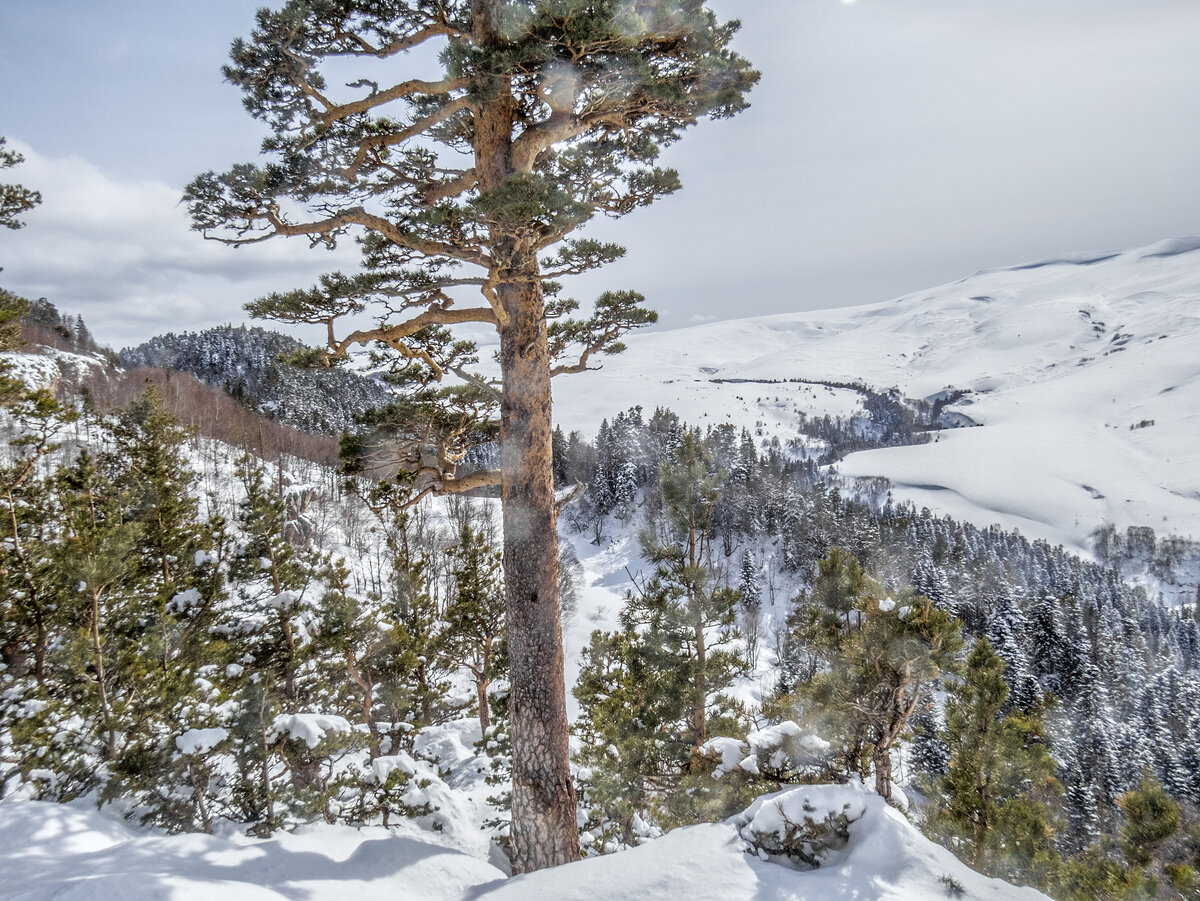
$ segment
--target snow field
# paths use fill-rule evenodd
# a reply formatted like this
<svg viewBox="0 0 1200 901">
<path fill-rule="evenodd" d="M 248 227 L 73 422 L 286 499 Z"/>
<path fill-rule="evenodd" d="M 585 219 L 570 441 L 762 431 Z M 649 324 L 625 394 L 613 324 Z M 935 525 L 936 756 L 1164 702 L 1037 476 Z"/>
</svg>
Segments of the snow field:
<svg viewBox="0 0 1200 901">
<path fill-rule="evenodd" d="M 980 428 L 941 433 L 933 444 L 854 453 L 838 467 L 845 476 L 885 476 L 895 483 L 897 496 L 985 527 L 995 523 L 1084 552 L 1099 524 L 1148 525 L 1160 533 L 1200 536 L 1200 239 L 1178 239 L 1123 253 L 1082 255 L 978 273 L 954 283 L 871 306 L 725 322 L 629 337 L 627 353 L 605 361 L 603 372 L 561 378 L 555 385 L 556 412 L 562 428 L 594 435 L 602 417 L 614 415 L 613 402 L 670 407 L 693 426 L 728 421 L 785 442 L 796 434 L 796 413 L 847 415 L 858 409 L 858 394 L 788 380 L 862 381 L 876 388 L 898 387 L 907 397 L 926 398 L 949 387 L 973 392 L 951 408 L 982 424 Z M 775 384 L 718 382 L 713 379 L 781 380 Z"/>
</svg>

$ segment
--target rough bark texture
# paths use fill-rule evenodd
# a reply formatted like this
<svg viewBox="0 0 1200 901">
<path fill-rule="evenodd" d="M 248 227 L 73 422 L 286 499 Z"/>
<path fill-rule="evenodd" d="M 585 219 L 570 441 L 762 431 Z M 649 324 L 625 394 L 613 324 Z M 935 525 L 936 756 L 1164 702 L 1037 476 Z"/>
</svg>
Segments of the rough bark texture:
<svg viewBox="0 0 1200 901">
<path fill-rule="evenodd" d="M 525 872 L 577 860 L 579 852 L 575 791 L 569 768 L 568 732 L 558 591 L 558 554 L 551 453 L 551 400 L 549 360 L 541 287 L 536 281 L 507 285 L 500 293 L 511 323 L 501 334 L 501 365 L 504 376 L 504 398 L 501 409 L 502 494 L 507 617 L 511 679 L 510 704 L 513 754 L 512 833 L 515 872 Z"/>
<path fill-rule="evenodd" d="M 885 799 L 890 800 L 892 783 L 891 776 L 892 765 L 891 767 L 890 747 L 883 747 L 877 746 L 873 753 L 873 760 L 875 772 L 875 789 L 877 794 Z"/>
<path fill-rule="evenodd" d="M 500 363 L 503 386 L 500 419 L 502 516 L 507 628 L 510 662 L 510 707 L 513 768 L 511 840 L 514 872 L 523 873 L 579 859 L 576 792 L 571 778 L 558 586 L 558 553 L 552 457 L 551 370 L 542 287 L 536 252 L 517 236 L 499 226 L 491 231 L 492 267 L 488 280 L 495 284 L 500 325 Z M 495 78 L 487 85 L 484 99 L 475 111 L 475 167 L 483 193 L 500 188 L 513 173 L 512 148 L 516 102 L 507 79 Z M 487 0 L 475 0 L 473 11 L 474 40 L 479 46 L 497 41 Z"/>
</svg>

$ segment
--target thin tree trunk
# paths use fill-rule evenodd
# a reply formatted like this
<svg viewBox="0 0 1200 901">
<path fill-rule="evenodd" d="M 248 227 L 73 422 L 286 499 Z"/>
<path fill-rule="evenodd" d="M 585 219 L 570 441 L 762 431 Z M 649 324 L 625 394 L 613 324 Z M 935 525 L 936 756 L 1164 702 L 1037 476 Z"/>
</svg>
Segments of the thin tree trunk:
<svg viewBox="0 0 1200 901">
<path fill-rule="evenodd" d="M 380 756 L 381 737 L 378 728 L 378 724 L 373 709 L 374 705 L 373 680 L 369 682 L 363 677 L 359 669 L 351 651 L 346 651 L 345 660 L 347 672 L 351 679 L 360 690 L 361 694 L 360 703 L 360 714 L 367 725 L 370 737 L 369 742 L 369 756 L 372 761 Z"/>
<path fill-rule="evenodd" d="M 874 750 L 873 759 L 875 774 L 875 792 L 886 800 L 890 800 L 892 782 L 891 778 L 892 766 L 889 746 L 881 746 L 877 745 Z"/>
<path fill-rule="evenodd" d="M 474 680 L 477 694 L 477 701 L 479 709 L 479 720 L 481 727 L 481 736 L 486 737 L 490 724 L 490 713 L 487 694 L 488 681 L 485 677 L 477 675 Z"/>
<path fill-rule="evenodd" d="M 92 611 L 91 634 L 93 661 L 96 671 L 102 719 L 106 736 L 106 748 L 109 760 L 116 759 L 116 740 L 112 722 L 112 713 L 110 708 L 107 690 L 107 678 L 100 632 L 100 603 L 98 591 L 92 591 Z"/>
</svg>

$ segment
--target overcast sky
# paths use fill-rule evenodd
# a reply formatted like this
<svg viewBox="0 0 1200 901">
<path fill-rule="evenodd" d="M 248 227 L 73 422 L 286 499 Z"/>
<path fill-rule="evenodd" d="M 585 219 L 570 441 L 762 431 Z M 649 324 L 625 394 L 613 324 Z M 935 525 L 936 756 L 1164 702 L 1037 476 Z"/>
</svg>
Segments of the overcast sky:
<svg viewBox="0 0 1200 901">
<path fill-rule="evenodd" d="M 663 313 L 662 326 L 879 301 L 955 279 L 973 271 L 1071 251 L 1129 248 L 1200 229 L 1200 1 L 1182 0 L 712 0 L 717 13 L 743 19 L 739 48 L 764 73 L 750 110 L 735 120 L 702 124 L 667 154 L 685 182 L 681 192 L 618 222 L 602 222 L 592 234 L 628 245 L 627 259 L 572 285 L 573 296 L 588 299 L 606 288 L 637 288 Z M 232 38 L 249 33 L 257 0 L 0 0 L 0 132 L 28 156 L 27 164 L 0 177 L 41 189 L 47 202 L 28 216 L 25 231 L 0 234 L 0 284 L 83 314 L 98 338 L 117 347 L 158 333 L 242 320 L 241 304 L 264 291 L 303 286 L 339 261 L 297 240 L 235 250 L 204 241 L 188 230 L 178 196 L 193 174 L 255 157 L 261 133 L 219 73 Z"/>
</svg>

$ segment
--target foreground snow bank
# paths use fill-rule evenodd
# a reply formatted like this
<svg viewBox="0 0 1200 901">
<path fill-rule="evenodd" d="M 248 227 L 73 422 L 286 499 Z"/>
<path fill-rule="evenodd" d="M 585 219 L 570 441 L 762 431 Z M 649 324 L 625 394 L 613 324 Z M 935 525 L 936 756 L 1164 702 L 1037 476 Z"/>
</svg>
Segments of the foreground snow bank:
<svg viewBox="0 0 1200 901">
<path fill-rule="evenodd" d="M 725 823 L 678 830 L 648 844 L 611 856 L 591 859 L 563 868 L 514 878 L 494 887 L 467 893 L 472 901 L 525 901 L 532 898 L 560 901 L 645 901 L 649 899 L 685 899 L 689 901 L 851 901 L 928 901 L 949 896 L 943 875 L 962 885 L 965 897 L 978 901 L 1047 901 L 1043 894 L 979 875 L 918 832 L 900 813 L 860 787 L 813 785 L 761 798 L 747 811 Z M 750 853 L 748 837 L 770 831 L 783 835 L 787 821 L 818 820 L 845 814 L 850 821 L 848 840 L 842 848 L 824 851 L 820 869 L 804 870 Z"/>
<path fill-rule="evenodd" d="M 484 862 L 448 848 L 415 838 L 395 836 L 380 828 L 359 830 L 324 825 L 263 841 L 223 839 L 205 835 L 164 836 L 141 833 L 86 807 L 35 802 L 0 803 L 0 898 L 29 900 L 53 898 L 65 901 L 116 899 L 127 901 L 276 901 L 281 899 L 379 901 L 437 901 L 458 897 L 465 889 L 504 877 L 501 871 Z"/>
<path fill-rule="evenodd" d="M 481 860 L 422 839 L 392 835 L 385 830 L 319 826 L 265 841 L 229 840 L 197 835 L 168 837 L 139 833 L 88 808 L 31 802 L 0 803 L 0 899 L 81 899 L 121 898 L 130 901 L 204 901 L 302 899 L 306 901 L 460 899 L 464 901 L 568 901 L 682 899 L 689 901 L 746 901 L 769 898 L 785 901 L 921 901 L 947 896 L 946 876 L 958 883 L 973 901 L 1037 901 L 1045 895 L 975 874 L 944 849 L 926 840 L 903 816 L 863 789 L 851 786 L 804 787 L 758 800 L 750 810 L 726 823 L 681 829 L 633 850 L 511 879 Z M 843 846 L 823 850 L 819 869 L 804 871 L 755 852 L 746 836 L 782 831 L 787 821 L 824 818 L 824 813 L 847 814 L 849 835 Z"/>
</svg>

